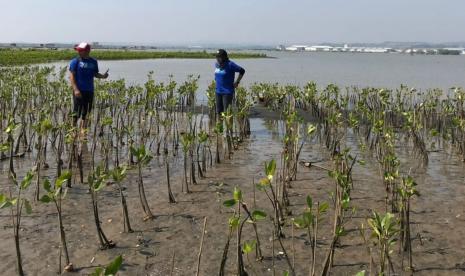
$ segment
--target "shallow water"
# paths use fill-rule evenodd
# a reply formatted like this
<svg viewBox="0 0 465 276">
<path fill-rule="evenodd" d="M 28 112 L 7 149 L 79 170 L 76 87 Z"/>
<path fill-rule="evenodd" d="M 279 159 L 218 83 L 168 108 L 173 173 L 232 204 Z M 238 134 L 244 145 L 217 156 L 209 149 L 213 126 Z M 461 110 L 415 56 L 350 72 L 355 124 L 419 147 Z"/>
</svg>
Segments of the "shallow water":
<svg viewBox="0 0 465 276">
<path fill-rule="evenodd" d="M 255 82 L 276 82 L 283 84 L 305 85 L 309 81 L 316 81 L 319 86 L 325 86 L 330 83 L 334 83 L 343 87 L 350 86 L 396 88 L 403 84 L 420 89 L 438 88 L 448 89 L 454 86 L 460 86 L 465 87 L 465 56 L 458 56 L 387 54 L 325 53 L 310 53 L 302 52 L 296 53 L 269 51 L 267 55 L 276 58 L 268 59 L 253 59 L 237 60 L 235 61 L 246 69 L 246 75 L 243 80 L 243 85 L 248 86 Z M 199 100 L 205 100 L 204 92 L 213 79 L 214 65 L 214 59 L 153 59 L 149 60 L 99 61 L 100 70 L 104 71 L 109 67 L 111 79 L 124 78 L 127 82 L 140 84 L 146 82 L 148 71 L 154 71 L 156 80 L 165 82 L 169 80 L 171 74 L 177 82 L 183 82 L 189 74 L 200 75 L 199 88 Z M 66 66 L 68 62 L 49 63 L 49 65 Z"/>
<path fill-rule="evenodd" d="M 76 184 L 70 191 L 65 203 L 65 221 L 72 260 L 82 273 L 90 273 L 94 265 L 105 264 L 117 254 L 124 254 L 127 265 L 121 275 L 134 275 L 138 274 L 167 275 L 172 254 L 176 251 L 176 275 L 185 275 L 192 271 L 197 249 L 200 236 L 203 217 L 208 216 L 208 224 L 201 275 L 214 275 L 217 271 L 227 230 L 227 218 L 231 215 L 227 209 L 221 206 L 221 202 L 229 197 L 234 186 L 241 188 L 247 201 L 252 204 L 252 182 L 263 175 L 263 163 L 272 159 L 279 160 L 282 147 L 283 122 L 254 117 L 251 121 L 251 135 L 234 155 L 233 160 L 226 160 L 207 169 L 207 178 L 201 179 L 198 185 L 192 185 L 193 193 L 188 195 L 181 193 L 181 165 L 176 157 L 172 169 L 173 190 L 179 204 L 168 204 L 166 196 L 163 162 L 153 160 L 148 168 L 144 169 L 144 181 L 149 200 L 156 215 L 156 220 L 144 222 L 140 219 L 140 208 L 136 191 L 136 172 L 131 169 L 124 184 L 127 188 L 129 206 L 132 223 L 137 232 L 133 234 L 121 234 L 118 196 L 114 188 L 108 187 L 100 193 L 100 208 L 102 224 L 107 234 L 118 243 L 118 247 L 109 251 L 99 251 L 96 247 L 96 240 L 89 199 L 85 185 Z M 429 166 L 420 168 L 407 151 L 400 150 L 404 168 L 413 167 L 422 196 L 413 200 L 412 207 L 413 235 L 420 234 L 424 242 L 414 239 L 414 259 L 420 275 L 429 275 L 433 272 L 443 275 L 460 275 L 462 267 L 464 244 L 462 239 L 464 226 L 463 214 L 463 164 L 443 151 L 431 154 Z M 28 272 L 44 275 L 51 274 L 56 266 L 56 247 L 58 243 L 55 214 L 50 207 L 34 204 L 33 216 L 23 218 L 22 245 Z M 375 159 L 357 150 L 355 137 L 349 133 L 346 145 L 354 149 L 353 153 L 368 161 L 366 166 L 356 166 L 354 173 L 354 205 L 357 209 L 357 215 L 347 229 L 354 229 L 364 223 L 373 210 L 382 211 L 384 190 Z M 330 201 L 330 193 L 335 185 L 325 171 L 299 167 L 298 181 L 292 182 L 291 197 L 293 216 L 298 215 L 304 208 L 305 196 L 310 194 L 318 202 Z M 344 248 L 337 251 L 335 273 L 353 275 L 358 271 L 367 268 L 365 248 L 356 230 L 343 239 Z M 318 139 L 308 140 L 300 159 L 320 161 L 320 165 L 331 167 L 329 153 Z M 304 232 L 296 230 L 296 268 L 300 276 L 307 270 L 309 249 Z M 10 230 L 6 228 L 0 232 L 0 241 L 7 248 L 0 256 L 6 260 L 0 269 L 8 274 L 14 274 L 14 255 Z M 259 224 L 266 259 L 255 268 L 265 274 L 270 266 L 270 221 Z M 318 259 L 323 258 L 328 240 L 330 220 L 322 224 Z M 30 158 L 17 159 L 18 172 L 21 176 L 33 163 Z M 257 192 L 257 206 L 269 212 L 269 203 L 264 195 Z M 49 154 L 51 168 L 44 174 L 54 176 L 53 154 Z M 276 258 L 278 270 L 286 268 L 285 260 Z M 8 216 L 0 217 L 0 225 L 8 225 Z M 234 272 L 233 257 L 228 263 L 228 272 Z M 7 183 L 6 174 L 0 174 L 0 183 Z M 7 170 L 7 162 L 0 162 L 2 169 Z M 216 183 L 224 183 L 223 188 L 217 188 Z M 290 240 L 286 239 L 286 246 L 290 249 Z M 84 165 L 88 166 L 89 154 Z M 246 239 L 253 238 L 249 232 Z M 95 263 L 89 263 L 95 256 Z M 291 233 L 288 226 L 286 232 Z"/>
</svg>

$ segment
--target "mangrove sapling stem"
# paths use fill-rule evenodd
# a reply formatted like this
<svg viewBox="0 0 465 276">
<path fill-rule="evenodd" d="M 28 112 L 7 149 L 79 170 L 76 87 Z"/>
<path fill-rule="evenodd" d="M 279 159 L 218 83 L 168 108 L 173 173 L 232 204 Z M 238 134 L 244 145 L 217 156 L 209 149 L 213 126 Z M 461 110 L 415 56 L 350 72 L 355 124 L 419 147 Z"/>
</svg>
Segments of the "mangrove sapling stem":
<svg viewBox="0 0 465 276">
<path fill-rule="evenodd" d="M 126 172 L 127 168 L 125 167 L 117 167 L 112 171 L 112 175 L 113 179 L 117 184 L 120 196 L 122 210 L 123 222 L 123 232 L 125 232 L 132 233 L 133 231 L 130 224 L 130 220 L 129 218 L 127 205 L 125 196 L 123 192 L 123 187 L 121 184 L 122 180 L 126 177 Z"/>
<path fill-rule="evenodd" d="M 369 244 L 367 238 L 366 240 L 364 224 L 362 222 L 361 228 L 359 228 L 359 231 L 365 245 L 367 250 L 368 255 L 370 256 L 369 273 L 368 275 L 372 275 L 372 269 L 374 262 L 372 253 L 372 249 Z"/>
<path fill-rule="evenodd" d="M 168 159 L 168 155 L 165 155 L 165 164 L 166 168 L 167 186 L 169 201 L 169 203 L 176 203 L 176 200 L 173 194 L 171 189 L 170 174 L 169 163 Z"/>
<path fill-rule="evenodd" d="M 235 220 L 235 214 L 232 220 L 231 218 L 229 221 L 229 230 L 226 243 L 223 252 L 220 266 L 219 275 L 220 276 L 225 276 L 224 271 L 226 264 L 228 254 L 229 250 L 229 247 L 232 236 L 234 226 L 233 225 L 233 220 Z"/>
<path fill-rule="evenodd" d="M 294 269 L 294 268 L 290 260 L 286 250 L 282 242 L 282 238 L 281 236 L 277 236 L 278 241 L 282 250 L 284 254 L 284 256 L 291 272 L 290 274 L 293 276 L 295 276 L 296 275 Z"/>
<path fill-rule="evenodd" d="M 241 239 L 243 227 L 245 223 L 249 218 L 248 214 L 245 219 L 242 221 L 237 229 L 237 275 L 240 276 L 248 276 L 248 274 L 245 270 L 243 259 L 243 255 L 241 243 Z M 240 217 L 240 212 L 239 215 Z"/>
<path fill-rule="evenodd" d="M 173 276 L 174 270 L 175 256 L 175 252 L 174 250 L 172 256 L 171 261 L 170 272 L 170 276 Z"/>
<path fill-rule="evenodd" d="M 240 204 L 246 213 L 249 218 L 251 219 L 255 234 L 256 238 L 256 260 L 260 261 L 263 260 L 263 257 L 261 249 L 261 245 L 260 241 L 256 222 L 257 218 L 261 218 L 265 216 L 263 212 L 257 213 L 258 211 L 253 212 L 255 213 L 250 213 L 245 202 L 240 201 Z"/>
<path fill-rule="evenodd" d="M 272 275 L 275 276 L 275 237 L 276 233 L 275 232 L 275 228 L 273 228 L 272 232 L 272 236 L 271 240 L 272 244 Z"/>
<path fill-rule="evenodd" d="M 18 183 L 17 179 L 13 177 L 13 175 L 10 176 L 12 182 L 17 188 L 17 193 L 15 198 L 12 197 L 11 188 L 9 188 L 9 197 L 3 194 L 0 194 L 0 209 L 6 208 L 10 208 L 10 215 L 12 222 L 16 255 L 16 264 L 18 275 L 23 276 L 24 274 L 22 263 L 22 258 L 20 246 L 20 230 L 22 214 L 23 207 L 25 207 L 27 215 L 32 213 L 32 209 L 29 201 L 22 197 L 22 192 L 26 190 L 31 184 L 32 180 L 34 176 L 32 172 L 28 172 L 21 182 L 22 183 Z"/>
<path fill-rule="evenodd" d="M 207 217 L 205 217 L 204 220 L 202 234 L 201 239 L 200 246 L 197 263 L 196 276 L 198 276 L 200 271 L 200 267 L 202 252 L 204 240 L 204 238 L 206 230 L 207 221 Z"/>
<path fill-rule="evenodd" d="M 291 223 L 291 241 L 292 257 L 292 266 L 295 267 L 295 252 L 294 235 L 295 235 L 294 232 L 294 224 L 292 220 Z"/>
<path fill-rule="evenodd" d="M 107 177 L 102 171 L 99 165 L 88 177 L 88 181 L 91 197 L 93 209 L 94 219 L 99 240 L 101 246 L 100 247 L 101 250 L 112 248 L 116 245 L 112 240 L 107 239 L 107 238 L 101 227 L 101 224 L 99 216 L 98 205 L 98 196 L 97 192 L 104 188 L 106 185 L 105 181 Z"/>
<path fill-rule="evenodd" d="M 134 156 L 136 156 L 137 161 L 138 175 L 138 185 L 139 197 L 141 204 L 143 210 L 145 215 L 144 220 L 154 219 L 154 216 L 151 211 L 146 198 L 145 191 L 142 174 L 142 166 L 148 165 L 152 158 L 152 157 L 146 150 L 144 145 L 142 145 L 138 148 L 131 147 L 130 150 Z"/>
<path fill-rule="evenodd" d="M 64 194 L 62 191 L 63 185 L 71 179 L 71 174 L 68 170 L 58 176 L 53 187 L 51 185 L 48 179 L 45 180 L 43 185 L 44 189 L 47 193 L 41 197 L 40 202 L 46 203 L 53 202 L 57 211 L 58 222 L 60 234 L 60 242 L 61 242 L 59 258 L 60 268 L 61 272 L 61 259 L 62 253 L 64 253 L 65 259 L 66 264 L 63 270 L 67 272 L 74 270 L 73 265 L 70 261 L 66 239 L 66 236 L 63 224 L 62 213 L 62 201 L 66 194 L 66 189 Z"/>
</svg>

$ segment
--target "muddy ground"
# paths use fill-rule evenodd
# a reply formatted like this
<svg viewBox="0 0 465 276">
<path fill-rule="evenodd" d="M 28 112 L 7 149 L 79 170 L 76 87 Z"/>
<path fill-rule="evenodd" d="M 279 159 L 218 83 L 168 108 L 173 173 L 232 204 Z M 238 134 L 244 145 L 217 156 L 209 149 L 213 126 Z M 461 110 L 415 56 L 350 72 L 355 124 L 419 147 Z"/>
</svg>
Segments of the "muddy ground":
<svg viewBox="0 0 465 276">
<path fill-rule="evenodd" d="M 123 254 L 124 262 L 120 275 L 169 275 L 172 263 L 174 259 L 174 275 L 195 275 L 204 217 L 208 218 L 199 275 L 217 275 L 228 232 L 228 220 L 233 211 L 221 205 L 223 201 L 232 197 L 232 191 L 235 186 L 240 187 L 249 206 L 253 209 L 253 183 L 263 176 L 263 165 L 265 161 L 280 158 L 281 136 L 275 127 L 276 121 L 256 117 L 252 122 L 252 133 L 249 139 L 241 144 L 231 160 L 226 160 L 208 169 L 204 179 L 197 178 L 199 184 L 190 186 L 192 194 L 181 193 L 182 169 L 182 159 L 176 159 L 172 165 L 172 183 L 177 204 L 169 204 L 162 157 L 156 157 L 144 171 L 145 188 L 155 219 L 144 222 L 137 191 L 136 170 L 131 170 L 124 184 L 127 193 L 129 210 L 134 233 L 122 233 L 121 212 L 119 198 L 115 185 L 108 186 L 98 195 L 103 230 L 117 244 L 115 248 L 103 251 L 99 249 L 93 217 L 90 196 L 85 185 L 77 183 L 69 191 L 63 206 L 66 232 L 71 260 L 77 271 L 67 275 L 85 275 L 91 273 L 97 266 L 106 264 L 119 254 Z M 444 151 L 431 152 L 429 166 L 423 167 L 405 148 L 399 148 L 403 171 L 411 170 L 416 179 L 421 196 L 412 201 L 412 212 L 413 260 L 417 275 L 465 275 L 465 167 L 458 157 Z M 355 154 L 367 161 L 365 166 L 357 165 L 354 170 L 353 204 L 357 213 L 347 225 L 348 235 L 342 238 L 335 254 L 333 275 L 353 275 L 359 271 L 369 269 L 369 255 L 358 230 L 373 210 L 384 212 L 384 189 L 376 159 L 354 149 Z M 26 275 L 56 275 L 58 270 L 59 240 L 57 215 L 53 206 L 33 203 L 33 214 L 24 217 L 21 230 L 21 245 Z M 290 217 L 299 215 L 305 208 L 305 197 L 310 194 L 316 202 L 329 202 L 334 183 L 323 169 L 299 167 L 297 181 L 292 182 Z M 310 260 L 310 246 L 305 231 L 296 229 L 292 239 L 292 230 L 289 222 L 285 228 L 284 246 L 295 267 L 296 275 L 308 275 Z M 244 257 L 248 275 L 272 275 L 272 222 L 267 219 L 258 223 L 264 258 L 263 262 L 256 262 L 254 253 Z M 0 233 L 0 275 L 16 275 L 12 224 L 7 210 L 0 210 Z M 316 140 L 308 142 L 300 158 L 316 162 L 321 166 L 330 168 L 332 164 L 329 155 L 321 143 Z M 321 224 L 317 253 L 317 275 L 320 271 L 329 243 L 332 211 Z M 274 245 L 275 275 L 282 275 L 288 267 L 277 241 Z M 234 275 L 236 267 L 235 238 L 231 243 L 227 265 L 227 275 Z M 256 191 L 256 208 L 265 210 L 271 215 L 271 206 L 267 197 L 260 191 Z M 7 162 L 0 162 L 2 172 L 0 189 L 4 192 L 8 191 Z M 31 167 L 32 161 L 26 158 L 18 162 L 17 172 L 22 175 Z M 393 247 L 393 258 L 397 275 L 403 274 L 399 267 L 398 244 Z M 243 241 L 254 239 L 252 225 L 245 225 Z M 46 174 L 54 177 L 52 162 Z M 347 145 L 352 146 L 357 143 L 349 136 Z"/>
</svg>

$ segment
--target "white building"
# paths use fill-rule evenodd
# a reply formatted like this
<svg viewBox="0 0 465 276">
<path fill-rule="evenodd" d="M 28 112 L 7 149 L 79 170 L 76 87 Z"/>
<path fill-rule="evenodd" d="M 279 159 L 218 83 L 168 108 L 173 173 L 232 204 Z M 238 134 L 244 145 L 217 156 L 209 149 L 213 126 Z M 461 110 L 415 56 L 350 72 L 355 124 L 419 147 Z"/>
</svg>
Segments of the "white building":
<svg viewBox="0 0 465 276">
<path fill-rule="evenodd" d="M 306 46 L 305 51 L 317 52 L 319 51 L 328 52 L 333 50 L 333 47 L 329 46 L 321 45 L 316 45 L 314 46 L 307 47 Z"/>
<path fill-rule="evenodd" d="M 308 46 L 304 45 L 294 45 L 284 48 L 288 51 L 305 51 Z"/>
</svg>

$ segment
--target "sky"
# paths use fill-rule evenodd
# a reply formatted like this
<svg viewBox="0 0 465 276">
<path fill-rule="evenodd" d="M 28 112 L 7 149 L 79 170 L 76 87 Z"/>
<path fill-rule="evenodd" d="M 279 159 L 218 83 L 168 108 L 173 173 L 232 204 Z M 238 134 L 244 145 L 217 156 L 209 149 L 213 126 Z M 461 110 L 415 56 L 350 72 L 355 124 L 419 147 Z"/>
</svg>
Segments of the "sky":
<svg viewBox="0 0 465 276">
<path fill-rule="evenodd" d="M 0 42 L 69 42 L 90 41 L 144 44 L 171 44 L 200 45 L 208 43 L 273 45 L 318 42 L 335 42 L 339 43 L 396 41 L 411 42 L 446 42 L 465 41 L 465 0 L 459 0 L 279 0 L 126 0 L 0 0 L 1 13 L 0 20 Z"/>
</svg>

